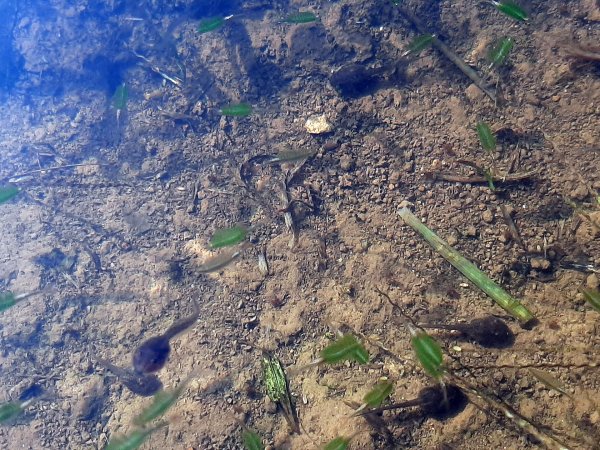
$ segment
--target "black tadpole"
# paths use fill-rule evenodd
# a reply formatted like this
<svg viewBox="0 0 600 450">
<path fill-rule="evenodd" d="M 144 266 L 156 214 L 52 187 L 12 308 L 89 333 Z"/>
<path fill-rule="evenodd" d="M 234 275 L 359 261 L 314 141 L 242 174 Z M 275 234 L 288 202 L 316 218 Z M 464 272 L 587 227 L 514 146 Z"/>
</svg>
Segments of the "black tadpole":
<svg viewBox="0 0 600 450">
<path fill-rule="evenodd" d="M 170 339 L 187 329 L 195 323 L 199 316 L 199 312 L 197 309 L 194 314 L 188 317 L 175 322 L 164 334 L 150 338 L 143 342 L 134 352 L 132 360 L 135 371 L 140 374 L 144 374 L 156 372 L 164 367 L 170 353 Z"/>
<path fill-rule="evenodd" d="M 465 408 L 468 402 L 466 395 L 456 386 L 451 384 L 443 386 L 440 384 L 427 387 L 420 391 L 416 399 L 411 400 L 361 412 L 360 415 L 374 414 L 389 410 L 402 409 L 416 406 L 420 407 L 424 415 L 440 420 L 455 416 Z"/>
<path fill-rule="evenodd" d="M 490 348 L 506 348 L 511 346 L 514 342 L 514 334 L 502 319 L 491 315 L 484 317 L 475 319 L 468 323 L 446 324 L 420 324 L 421 328 L 426 328 L 452 330 L 458 331 L 478 344 L 483 347 Z"/>
<path fill-rule="evenodd" d="M 19 397 L 19 402 L 24 402 L 40 396 L 44 393 L 43 389 L 39 384 L 35 383 L 34 383 L 23 391 Z"/>
<path fill-rule="evenodd" d="M 372 68 L 367 67 L 363 64 L 350 63 L 340 68 L 329 76 L 329 80 L 331 84 L 342 96 L 352 98 L 367 94 L 376 89 L 384 77 L 390 76 L 398 81 L 403 80 L 403 73 L 399 67 L 390 65 L 382 67 Z"/>
</svg>

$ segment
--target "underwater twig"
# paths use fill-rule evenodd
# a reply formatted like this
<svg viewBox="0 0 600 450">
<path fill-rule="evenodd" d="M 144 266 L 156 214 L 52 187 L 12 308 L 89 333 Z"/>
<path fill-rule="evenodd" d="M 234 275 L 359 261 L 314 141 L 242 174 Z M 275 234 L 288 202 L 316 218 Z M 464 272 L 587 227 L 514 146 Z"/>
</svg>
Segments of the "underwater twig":
<svg viewBox="0 0 600 450">
<path fill-rule="evenodd" d="M 488 295 L 500 306 L 515 318 L 524 326 L 533 322 L 535 318 L 531 312 L 518 300 L 510 295 L 499 285 L 492 280 L 472 263 L 465 258 L 426 226 L 413 214 L 405 207 L 399 211 L 400 217 L 412 228 L 416 231 L 441 255 L 471 281 Z"/>
<path fill-rule="evenodd" d="M 454 52 L 446 45 L 438 39 L 434 37 L 431 44 L 441 52 L 463 72 L 467 77 L 471 79 L 476 86 L 483 92 L 496 104 L 497 98 L 496 93 L 491 90 L 480 76 Z M 411 12 L 400 6 L 396 6 L 403 16 L 422 34 L 431 34 L 426 28 L 422 21 L 415 15 Z"/>
<path fill-rule="evenodd" d="M 508 227 L 511 236 L 516 243 L 525 250 L 527 249 L 519 233 L 515 223 L 505 205 L 501 205 L 500 208 L 504 219 Z"/>
<path fill-rule="evenodd" d="M 577 58 L 581 60 L 594 61 L 600 61 L 600 46 L 593 47 L 590 45 L 583 46 L 580 44 L 572 40 L 568 41 L 561 41 L 557 43 L 563 50 L 567 55 L 573 57 Z"/>
<path fill-rule="evenodd" d="M 68 168 L 80 167 L 93 166 L 107 166 L 110 164 L 100 163 L 81 163 L 79 164 L 71 164 L 38 169 L 26 172 L 11 176 L 8 181 L 12 183 L 16 183 L 20 181 L 19 179 L 24 177 L 38 173 L 42 173 L 50 171 L 58 170 Z"/>
<path fill-rule="evenodd" d="M 477 405 L 474 400 L 482 400 L 486 405 L 492 409 L 501 411 L 505 417 L 509 419 L 521 429 L 532 435 L 541 442 L 548 448 L 552 450 L 568 450 L 567 446 L 559 441 L 553 436 L 548 433 L 543 431 L 500 399 L 493 398 L 492 396 L 485 394 L 463 378 L 448 371 L 445 371 L 444 376 L 448 380 L 468 393 L 470 400 L 473 404 Z"/>
<path fill-rule="evenodd" d="M 283 190 L 281 194 L 281 197 L 286 206 L 284 208 L 284 221 L 288 231 L 292 233 L 292 238 L 289 244 L 289 248 L 294 248 L 298 242 L 298 231 L 296 225 L 294 221 L 293 215 L 289 207 L 291 200 L 288 188 L 288 184 L 286 180 L 284 180 L 283 185 Z"/>
<path fill-rule="evenodd" d="M 494 182 L 501 183 L 517 182 L 529 179 L 538 174 L 538 172 L 534 170 L 526 172 L 510 174 L 498 174 L 490 173 L 488 178 L 482 175 L 466 176 L 457 174 L 438 172 L 432 172 L 431 175 L 434 180 L 439 180 L 453 182 L 474 184 L 489 183 L 490 179 Z"/>
<path fill-rule="evenodd" d="M 164 72 L 157 66 L 152 63 L 149 59 L 142 55 L 136 52 L 134 49 L 129 50 L 137 57 L 144 61 L 151 70 L 159 75 L 168 81 L 174 84 L 178 87 L 182 87 L 184 81 L 178 77 L 169 75 Z"/>
</svg>

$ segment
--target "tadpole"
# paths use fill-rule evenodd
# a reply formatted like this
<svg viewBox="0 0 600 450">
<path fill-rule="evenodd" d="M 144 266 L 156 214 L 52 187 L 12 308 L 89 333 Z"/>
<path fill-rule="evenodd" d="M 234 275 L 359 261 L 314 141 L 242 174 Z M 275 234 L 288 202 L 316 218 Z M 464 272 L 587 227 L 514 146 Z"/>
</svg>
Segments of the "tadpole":
<svg viewBox="0 0 600 450">
<path fill-rule="evenodd" d="M 190 316 L 180 320 L 171 325 L 164 334 L 150 338 L 145 341 L 135 350 L 132 360 L 135 371 L 140 374 L 144 374 L 156 372 L 164 366 L 167 360 L 171 350 L 169 340 L 187 329 L 195 323 L 199 316 L 199 311 L 196 307 L 195 313 Z"/>
<path fill-rule="evenodd" d="M 119 381 L 135 394 L 142 396 L 151 396 L 160 390 L 163 386 L 161 382 L 155 374 L 141 374 L 129 369 L 125 369 L 117 366 L 103 359 L 97 359 L 98 364 L 106 369 L 116 376 Z"/>
<path fill-rule="evenodd" d="M 358 415 L 376 414 L 388 410 L 402 409 L 412 407 L 420 407 L 424 415 L 434 418 L 438 420 L 443 420 L 454 416 L 462 412 L 468 403 L 468 399 L 461 389 L 456 386 L 451 384 L 443 386 L 437 383 L 436 385 L 425 387 L 419 393 L 417 398 L 403 402 L 363 411 Z"/>
<path fill-rule="evenodd" d="M 489 316 L 474 319 L 468 323 L 446 324 L 419 324 L 423 328 L 453 330 L 461 333 L 483 347 L 488 348 L 506 348 L 511 346 L 514 342 L 514 334 L 502 319 L 489 314 Z"/>
<path fill-rule="evenodd" d="M 329 80 L 332 86 L 344 97 L 353 98 L 365 95 L 377 89 L 384 78 L 389 77 L 395 82 L 399 82 L 403 80 L 404 74 L 403 70 L 398 66 L 390 64 L 380 67 L 373 68 L 360 64 L 351 63 L 341 67 L 330 75 Z"/>
</svg>

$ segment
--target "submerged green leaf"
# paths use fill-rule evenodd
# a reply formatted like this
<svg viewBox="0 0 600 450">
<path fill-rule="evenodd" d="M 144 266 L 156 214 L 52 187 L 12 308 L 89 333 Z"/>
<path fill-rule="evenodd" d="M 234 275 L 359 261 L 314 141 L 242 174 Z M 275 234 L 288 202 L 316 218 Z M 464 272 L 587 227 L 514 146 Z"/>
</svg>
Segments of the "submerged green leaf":
<svg viewBox="0 0 600 450">
<path fill-rule="evenodd" d="M 232 19 L 233 15 L 222 17 L 217 17 L 209 18 L 201 20 L 198 26 L 197 31 L 202 34 L 216 30 L 222 27 L 227 20 Z"/>
<path fill-rule="evenodd" d="M 496 148 L 496 140 L 495 136 L 490 127 L 487 123 L 483 122 L 479 122 L 476 126 L 476 130 L 478 134 L 480 142 L 484 150 L 488 152 L 493 152 Z"/>
<path fill-rule="evenodd" d="M 412 336 L 411 341 L 411 345 L 416 354 L 417 358 L 427 374 L 436 379 L 440 379 L 443 375 L 444 369 L 442 368 L 443 356 L 441 348 L 437 341 L 423 331 L 417 331 L 411 328 L 411 332 Z"/>
<path fill-rule="evenodd" d="M 318 17 L 313 13 L 309 11 L 303 11 L 288 16 L 282 21 L 291 24 L 299 24 L 315 22 L 318 20 Z"/>
<path fill-rule="evenodd" d="M 126 84 L 123 83 L 117 87 L 113 95 L 112 100 L 113 107 L 117 110 L 124 110 L 126 107 L 129 95 L 129 92 Z"/>
<path fill-rule="evenodd" d="M 0 204 L 6 202 L 16 196 L 20 191 L 16 186 L 12 185 L 7 185 L 0 187 Z"/>
<path fill-rule="evenodd" d="M 225 116 L 244 117 L 249 116 L 252 112 L 252 106 L 247 103 L 240 103 L 238 104 L 231 104 L 224 107 L 220 110 L 221 114 Z"/>
<path fill-rule="evenodd" d="M 511 0 L 506 0 L 498 1 L 492 0 L 492 4 L 501 12 L 506 15 L 518 21 L 524 21 L 528 20 L 528 16 L 525 10 L 515 2 Z"/>
<path fill-rule="evenodd" d="M 416 37 L 410 42 L 408 46 L 406 51 L 401 56 L 416 55 L 422 51 L 430 46 L 433 42 L 435 38 L 435 34 L 424 34 Z"/>
<path fill-rule="evenodd" d="M 214 249 L 234 245 L 239 243 L 243 241 L 246 237 L 248 232 L 247 228 L 240 225 L 238 225 L 225 229 L 217 230 L 213 235 L 210 240 L 210 246 Z"/>
<path fill-rule="evenodd" d="M 4 311 L 15 305 L 17 302 L 17 300 L 14 294 L 15 293 L 9 292 L 11 291 L 8 291 L 0 293 L 0 312 Z"/>
<path fill-rule="evenodd" d="M 246 428 L 242 433 L 242 437 L 244 448 L 247 450 L 264 450 L 264 446 L 262 440 L 258 434 L 252 430 Z"/>
<path fill-rule="evenodd" d="M 364 396 L 363 400 L 366 405 L 372 408 L 379 407 L 391 394 L 393 390 L 393 383 L 388 380 L 382 380 L 375 385 L 373 389 Z"/>
<path fill-rule="evenodd" d="M 600 312 L 600 291 L 593 289 L 589 289 L 581 287 L 580 290 L 586 300 L 596 311 Z"/>
<path fill-rule="evenodd" d="M 167 422 L 162 422 L 151 428 L 143 428 L 134 430 L 132 433 L 126 436 L 118 436 L 111 440 L 105 448 L 105 450 L 134 450 L 139 448 L 151 434 L 160 428 L 167 425 Z"/>
<path fill-rule="evenodd" d="M 166 391 L 162 390 L 156 393 L 153 397 L 152 404 L 145 409 L 134 419 L 133 423 L 139 426 L 143 426 L 155 419 L 161 416 L 169 409 L 173 406 L 180 396 L 187 383 L 188 382 L 182 382 L 177 388 L 171 391 Z"/>
<path fill-rule="evenodd" d="M 198 269 L 200 273 L 208 273 L 218 271 L 222 269 L 237 259 L 241 255 L 244 248 L 242 244 L 242 248 L 228 251 L 226 251 L 210 258 L 200 265 Z"/>
<path fill-rule="evenodd" d="M 342 437 L 337 437 L 327 443 L 323 448 L 323 450 L 346 450 L 348 447 L 350 442 L 350 438 Z"/>
<path fill-rule="evenodd" d="M 500 66 L 503 64 L 514 45 L 514 40 L 510 37 L 504 37 L 494 44 L 488 53 L 487 57 L 490 62 L 489 69 Z"/>
<path fill-rule="evenodd" d="M 361 364 L 365 364 L 369 362 L 369 354 L 362 344 L 358 341 L 354 335 L 346 334 L 335 341 L 321 351 L 320 355 L 324 362 L 332 364 L 347 360 L 353 360 Z"/>
<path fill-rule="evenodd" d="M 0 423 L 6 422 L 16 417 L 23 412 L 23 408 L 21 403 L 15 402 L 11 402 L 0 405 Z"/>
</svg>

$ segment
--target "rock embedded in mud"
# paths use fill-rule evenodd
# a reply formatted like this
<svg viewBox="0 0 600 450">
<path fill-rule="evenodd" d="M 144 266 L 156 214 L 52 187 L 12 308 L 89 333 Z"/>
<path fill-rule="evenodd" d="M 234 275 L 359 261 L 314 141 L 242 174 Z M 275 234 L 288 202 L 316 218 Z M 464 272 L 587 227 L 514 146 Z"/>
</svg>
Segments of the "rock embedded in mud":
<svg viewBox="0 0 600 450">
<path fill-rule="evenodd" d="M 312 115 L 306 120 L 305 127 L 308 133 L 317 135 L 330 133 L 333 129 L 332 125 L 327 119 L 325 115 Z"/>
<path fill-rule="evenodd" d="M 354 162 L 353 158 L 349 155 L 342 155 L 340 158 L 340 167 L 342 170 L 347 172 L 352 170 L 354 167 Z"/>
</svg>

